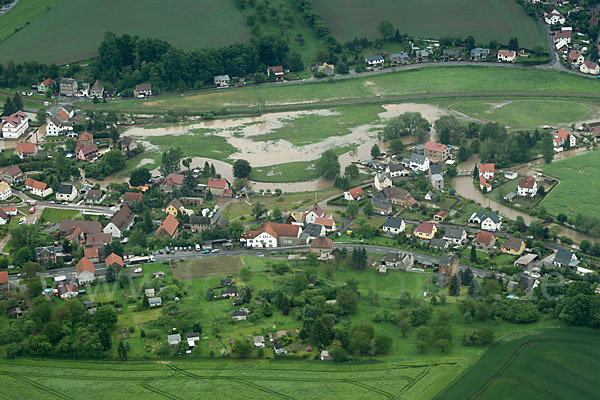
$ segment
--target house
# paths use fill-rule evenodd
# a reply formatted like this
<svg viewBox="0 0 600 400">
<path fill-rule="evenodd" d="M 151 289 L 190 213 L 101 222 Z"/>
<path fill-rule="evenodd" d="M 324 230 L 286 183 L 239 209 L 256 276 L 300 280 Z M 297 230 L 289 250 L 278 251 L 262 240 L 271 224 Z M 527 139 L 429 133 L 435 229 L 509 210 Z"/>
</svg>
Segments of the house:
<svg viewBox="0 0 600 400">
<path fill-rule="evenodd" d="M 501 245 L 501 252 L 512 255 L 521 255 L 525 250 L 525 243 L 521 238 L 512 237 L 505 242 L 505 243 Z"/>
<path fill-rule="evenodd" d="M 135 97 L 145 97 L 152 96 L 152 91 L 151 84 L 148 83 L 144 84 L 137 84 L 133 92 Z"/>
<path fill-rule="evenodd" d="M 91 204 L 100 204 L 105 199 L 106 195 L 104 191 L 99 189 L 91 189 L 93 190 L 88 190 L 88 191 L 85 196 L 86 202 L 86 203 Z"/>
<path fill-rule="evenodd" d="M 349 201 L 357 201 L 361 200 L 364 196 L 364 194 L 363 189 L 359 186 L 344 192 L 344 198 Z"/>
<path fill-rule="evenodd" d="M 533 267 L 535 259 L 537 258 L 537 254 L 526 254 L 517 259 L 514 263 L 515 266 L 519 266 L 523 268 L 523 269 L 527 269 L 531 267 Z"/>
<path fill-rule="evenodd" d="M 37 85 L 37 92 L 43 94 L 48 90 L 50 90 L 52 85 L 54 84 L 54 82 L 51 78 L 47 78 Z"/>
<path fill-rule="evenodd" d="M 61 202 L 65 201 L 69 202 L 73 201 L 77 198 L 78 194 L 78 191 L 74 184 L 62 184 L 61 185 L 55 195 L 57 200 Z"/>
<path fill-rule="evenodd" d="M 94 84 L 95 85 L 92 85 L 90 93 L 90 97 L 102 98 L 104 94 L 104 87 L 97 79 Z"/>
<path fill-rule="evenodd" d="M 528 176 L 528 177 L 520 180 L 518 184 L 518 195 L 524 197 L 533 197 L 536 195 L 538 188 L 537 182 L 533 176 Z"/>
<path fill-rule="evenodd" d="M 555 44 L 561 41 L 565 41 L 567 44 L 571 44 L 572 32 L 571 30 L 561 30 L 553 35 L 553 41 Z"/>
<path fill-rule="evenodd" d="M 2 116 L 1 118 L 0 125 L 3 138 L 8 139 L 17 139 L 24 135 L 29 127 L 29 117 L 23 111 L 18 111 L 8 116 Z"/>
<path fill-rule="evenodd" d="M 390 176 L 393 180 L 393 178 L 404 177 L 410 175 L 411 172 L 405 168 L 403 164 L 399 163 L 391 163 L 386 167 L 386 171 Z"/>
<path fill-rule="evenodd" d="M 480 163 L 478 169 L 480 178 L 482 175 L 485 179 L 487 181 L 494 179 L 495 169 L 495 164 L 493 163 Z"/>
<path fill-rule="evenodd" d="M 374 182 L 374 186 L 377 191 L 382 191 L 384 188 L 393 186 L 393 182 L 390 175 L 387 173 L 378 173 L 375 175 Z"/>
<path fill-rule="evenodd" d="M 160 297 L 150 297 L 152 298 L 148 298 L 149 307 L 151 308 L 160 307 L 162 306 L 162 298 Z"/>
<path fill-rule="evenodd" d="M 450 148 L 443 144 L 428 141 L 425 145 L 424 150 L 424 155 L 428 158 L 433 161 L 434 160 L 440 162 L 445 162 L 450 156 Z"/>
<path fill-rule="evenodd" d="M 382 262 L 386 269 L 394 269 L 406 271 L 412 271 L 414 264 L 414 255 L 409 252 L 399 251 L 401 252 L 393 252 L 387 253 L 385 257 Z"/>
<path fill-rule="evenodd" d="M 9 279 L 8 272 L 6 271 L 0 271 L 0 290 L 3 290 L 8 288 L 9 284 Z"/>
<path fill-rule="evenodd" d="M 475 48 L 470 51 L 470 56 L 471 60 L 476 61 L 484 60 L 488 58 L 490 54 L 490 50 L 485 48 Z"/>
<path fill-rule="evenodd" d="M 480 225 L 482 229 L 489 231 L 497 231 L 501 229 L 502 223 L 502 218 L 492 211 L 493 212 L 486 213 L 482 210 L 474 213 L 469 217 L 468 223 L 473 224 Z"/>
<path fill-rule="evenodd" d="M 237 288 L 233 287 L 228 287 L 220 291 L 220 297 L 226 297 L 230 298 L 237 297 L 238 295 L 238 293 Z"/>
<path fill-rule="evenodd" d="M 207 186 L 210 191 L 212 195 L 219 196 L 223 196 L 227 195 L 231 196 L 231 192 L 228 181 L 224 179 L 210 178 L 208 180 Z"/>
<path fill-rule="evenodd" d="M 499 50 L 498 52 L 497 59 L 498 57 L 498 62 L 507 62 L 514 63 L 517 57 L 517 53 L 515 51 L 509 50 Z"/>
<path fill-rule="evenodd" d="M 173 238 L 177 236 L 178 232 L 179 221 L 173 215 L 169 214 L 163 221 L 159 228 L 157 230 L 155 234 L 156 237 L 169 237 Z"/>
<path fill-rule="evenodd" d="M 433 174 L 430 179 L 430 182 L 434 190 L 440 190 L 444 188 L 444 179 L 442 175 L 438 174 Z"/>
<path fill-rule="evenodd" d="M 95 271 L 93 262 L 85 257 L 82 257 L 76 265 L 76 273 L 78 284 L 81 285 L 91 284 L 94 279 Z"/>
<path fill-rule="evenodd" d="M 12 189 L 8 183 L 4 182 L 0 182 L 0 201 L 5 201 L 9 199 L 13 196 Z"/>
<path fill-rule="evenodd" d="M 450 277 L 458 273 L 459 265 L 459 257 L 454 254 L 443 254 L 439 261 L 439 265 L 438 272 L 447 276 Z"/>
<path fill-rule="evenodd" d="M 222 87 L 229 87 L 230 79 L 229 75 L 217 75 L 213 77 L 213 82 L 214 84 L 217 88 Z"/>
<path fill-rule="evenodd" d="M 175 217 L 180 213 L 182 213 L 183 214 L 185 210 L 180 200 L 176 198 L 175 197 L 168 205 L 165 209 L 166 213 Z"/>
<path fill-rule="evenodd" d="M 466 242 L 467 238 L 467 234 L 464 228 L 457 226 L 447 226 L 443 235 L 443 239 L 448 241 L 455 245 L 462 245 Z"/>
<path fill-rule="evenodd" d="M 576 268 L 580 262 L 577 257 L 573 252 L 563 249 L 559 249 L 552 260 L 553 265 L 560 268 L 569 267 Z"/>
<path fill-rule="evenodd" d="M 300 236 L 303 242 L 308 242 L 320 236 L 325 236 L 326 232 L 325 226 L 315 223 L 308 223 L 304 228 Z"/>
<path fill-rule="evenodd" d="M 391 53 L 390 57 L 392 64 L 399 65 L 408 64 L 409 62 L 409 55 L 405 52 L 401 52 L 399 53 Z"/>
<path fill-rule="evenodd" d="M 335 67 L 333 64 L 329 64 L 325 62 L 320 63 L 318 62 L 313 68 L 314 73 L 323 74 L 327 76 L 331 76 L 335 74 Z"/>
<path fill-rule="evenodd" d="M 62 134 L 66 132 L 73 132 L 73 123 L 69 121 L 69 119 L 64 120 L 57 116 L 53 116 L 47 119 L 46 128 L 46 136 L 57 136 Z"/>
<path fill-rule="evenodd" d="M 78 296 L 78 289 L 77 285 L 73 284 L 64 284 L 57 287 L 58 292 L 60 297 L 64 300 L 70 299 Z"/>
<path fill-rule="evenodd" d="M 435 224 L 430 222 L 421 222 L 418 226 L 413 232 L 416 237 L 420 239 L 427 240 L 431 240 L 435 235 L 437 231 L 437 228 Z"/>
<path fill-rule="evenodd" d="M 171 173 L 165 177 L 160 185 L 160 190 L 168 193 L 172 192 L 175 188 L 179 188 L 183 184 L 184 178 L 184 174 L 175 174 Z"/>
<path fill-rule="evenodd" d="M 264 336 L 254 336 L 253 339 L 254 347 L 259 348 L 264 348 L 266 345 Z"/>
<path fill-rule="evenodd" d="M 596 63 L 589 61 L 584 61 L 580 66 L 580 72 L 587 74 L 597 75 L 600 74 L 600 68 L 597 63 Z"/>
<path fill-rule="evenodd" d="M 268 76 L 273 77 L 277 81 L 283 81 L 284 79 L 284 71 L 282 66 L 269 66 L 267 69 Z"/>
<path fill-rule="evenodd" d="M 568 56 L 568 59 L 570 63 L 575 65 L 580 66 L 585 60 L 584 56 L 579 52 L 576 50 L 571 50 Z"/>
<path fill-rule="evenodd" d="M 174 345 L 178 345 L 181 340 L 181 335 L 179 334 L 171 334 L 173 335 L 168 335 L 167 340 L 168 340 L 168 344 L 173 346 Z"/>
<path fill-rule="evenodd" d="M 211 222 L 211 218 L 197 215 L 192 215 L 190 218 L 190 228 L 192 233 L 199 233 L 211 227 L 212 223 Z"/>
<path fill-rule="evenodd" d="M 409 208 L 413 207 L 417 202 L 411 194 L 407 190 L 398 188 L 391 186 L 383 189 L 383 194 L 388 202 L 394 205 Z"/>
<path fill-rule="evenodd" d="M 438 249 L 443 250 L 447 249 L 449 245 L 448 241 L 447 241 L 443 239 L 439 239 L 433 238 L 435 239 L 431 239 L 429 246 L 430 248 L 434 248 Z"/>
<path fill-rule="evenodd" d="M 112 253 L 104 260 L 106 268 L 112 267 L 114 269 L 118 272 L 119 272 L 123 269 L 124 265 L 122 257 L 117 254 L 113 253 Z"/>
<path fill-rule="evenodd" d="M 333 247 L 333 240 L 327 237 L 323 236 L 317 236 L 311 244 L 310 249 L 311 252 L 316 253 L 321 257 L 322 256 L 331 254 Z"/>
<path fill-rule="evenodd" d="M 4 210 L 6 209 L 0 209 L 0 225 L 4 225 L 8 223 L 9 219 L 9 214 L 5 211 Z M 16 207 L 13 208 L 16 210 Z"/>
<path fill-rule="evenodd" d="M 232 286 L 233 282 L 231 278 L 227 278 L 225 279 L 221 279 L 220 284 L 221 287 L 225 287 Z"/>
<path fill-rule="evenodd" d="M 76 230 L 85 235 L 101 233 L 102 227 L 100 223 L 96 221 L 70 220 L 62 220 L 59 228 L 59 232 L 62 237 L 68 237 Z"/>
<path fill-rule="evenodd" d="M 442 52 L 442 56 L 444 61 L 455 61 L 460 59 L 460 55 L 461 55 L 460 51 L 456 49 L 444 49 Z"/>
<path fill-rule="evenodd" d="M 247 314 L 247 312 L 243 310 L 238 310 L 240 311 L 234 311 L 230 312 L 230 315 L 233 320 L 240 321 L 246 320 Z"/>
<path fill-rule="evenodd" d="M 277 355 L 283 355 L 287 354 L 287 351 L 283 344 L 279 343 L 275 343 L 274 346 L 274 353 Z"/>
<path fill-rule="evenodd" d="M 487 192 L 490 192 L 492 189 L 492 185 L 489 183 L 487 181 L 483 176 L 480 176 L 479 179 L 479 184 L 480 190 Z"/>
<path fill-rule="evenodd" d="M 324 226 L 326 233 L 337 231 L 335 222 L 333 218 L 323 217 L 320 218 L 316 218 L 314 223 L 317 224 Z"/>
<path fill-rule="evenodd" d="M 517 178 L 518 176 L 519 175 L 515 172 L 511 171 L 504 171 L 504 177 L 509 180 L 513 180 Z"/>
<path fill-rule="evenodd" d="M 127 205 L 131 205 L 133 203 L 139 203 L 143 201 L 143 194 L 138 192 L 125 192 L 123 196 L 123 203 Z"/>
<path fill-rule="evenodd" d="M 111 243 L 113 239 L 111 233 L 90 233 L 85 236 L 86 241 L 85 242 L 86 246 L 95 247 L 103 247 L 107 244 Z"/>
<path fill-rule="evenodd" d="M 80 148 L 78 153 L 77 155 L 77 159 L 84 161 L 92 161 L 96 159 L 98 155 L 98 148 L 95 144 L 91 143 L 93 144 L 85 144 Z"/>
<path fill-rule="evenodd" d="M 315 205 L 307 212 L 304 218 L 305 225 L 306 224 L 315 223 L 316 219 L 319 218 L 324 218 L 326 215 L 324 211 L 317 205 Z"/>
<path fill-rule="evenodd" d="M 25 188 L 31 191 L 33 195 L 44 198 L 52 194 L 53 192 L 52 188 L 48 186 L 45 182 L 40 182 L 31 178 L 27 178 L 25 181 Z"/>
<path fill-rule="evenodd" d="M 554 25 L 559 24 L 561 25 L 565 23 L 566 19 L 562 14 L 555 9 L 549 10 L 551 9 L 549 9 L 544 12 L 544 18 L 545 22 L 549 25 Z"/>
<path fill-rule="evenodd" d="M 132 137 L 128 136 L 124 136 L 121 140 L 121 147 L 123 152 L 127 155 L 132 151 L 134 140 Z"/>
<path fill-rule="evenodd" d="M 494 249 L 496 239 L 493 233 L 486 231 L 482 231 L 480 230 L 473 241 L 473 244 L 477 250 L 482 251 L 488 252 Z"/>
<path fill-rule="evenodd" d="M 75 79 L 67 78 L 61 78 L 60 82 L 59 83 L 60 91 L 60 95 L 67 96 L 73 96 L 77 93 L 78 89 L 78 84 L 76 80 Z"/>
<path fill-rule="evenodd" d="M 366 57 L 364 60 L 368 67 L 375 68 L 383 68 L 385 61 L 384 57 L 380 55 L 374 55 L 372 56 Z"/>
<path fill-rule="evenodd" d="M 371 199 L 371 203 L 373 207 L 375 213 L 377 213 L 381 215 L 385 215 L 393 213 L 392 212 L 392 207 L 391 203 L 387 200 L 383 194 L 378 194 Z"/>
<path fill-rule="evenodd" d="M 37 149 L 36 144 L 32 143 L 22 142 L 18 143 L 16 148 L 15 153 L 20 159 L 25 159 L 31 157 L 33 157 L 37 155 Z"/>
<path fill-rule="evenodd" d="M 25 175 L 17 165 L 15 165 L 10 167 L 4 172 L 2 176 L 3 180 L 11 185 L 15 185 L 25 181 L 26 177 Z"/>
<path fill-rule="evenodd" d="M 259 248 L 272 248 L 282 246 L 300 244 L 299 238 L 302 231 L 302 228 L 296 225 L 282 224 L 278 223 L 266 222 L 259 229 L 242 234 L 241 239 L 246 242 L 246 247 Z"/>
<path fill-rule="evenodd" d="M 398 217 L 388 217 L 386 221 L 382 227 L 382 231 L 390 235 L 396 235 L 401 233 L 405 231 L 406 227 L 405 222 L 402 218 Z"/>
<path fill-rule="evenodd" d="M 433 51 L 429 49 L 415 49 L 415 57 L 416 61 L 420 63 L 429 59 L 430 56 L 433 55 Z"/>
<path fill-rule="evenodd" d="M 561 140 L 560 145 L 562 146 L 566 143 L 568 143 L 569 147 L 575 147 L 577 144 L 577 140 L 575 136 L 572 132 L 569 131 L 564 129 L 560 129 L 554 136 L 555 138 L 559 138 Z"/>
<path fill-rule="evenodd" d="M 135 215 L 131 209 L 127 205 L 123 205 L 112 217 L 109 223 L 104 227 L 103 232 L 105 233 L 109 233 L 115 238 L 121 238 L 125 231 L 131 228 L 133 224 L 135 219 Z"/>
<path fill-rule="evenodd" d="M 22 317 L 23 313 L 23 309 L 20 307 L 13 307 L 7 309 L 7 314 L 9 319 L 14 319 Z"/>
<path fill-rule="evenodd" d="M 104 254 L 104 252 L 102 248 L 98 247 L 85 247 L 84 250 L 84 257 L 91 261 L 93 263 L 98 263 L 102 261 Z"/>
<path fill-rule="evenodd" d="M 419 171 L 423 172 L 428 171 L 430 164 L 429 160 L 426 156 L 413 153 L 411 156 L 409 163 L 409 167 L 414 171 Z"/>
<path fill-rule="evenodd" d="M 447 212 L 442 210 L 441 210 L 437 212 L 436 212 L 433 217 L 434 221 L 438 221 L 439 222 L 443 221 L 446 216 L 447 216 Z"/>
</svg>

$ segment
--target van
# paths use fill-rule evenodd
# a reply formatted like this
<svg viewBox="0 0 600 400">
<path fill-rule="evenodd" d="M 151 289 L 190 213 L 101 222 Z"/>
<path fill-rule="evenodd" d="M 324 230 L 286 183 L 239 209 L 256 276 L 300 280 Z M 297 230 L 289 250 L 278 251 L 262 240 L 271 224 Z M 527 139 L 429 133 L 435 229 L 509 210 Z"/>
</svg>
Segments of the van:
<svg viewBox="0 0 600 400">
<path fill-rule="evenodd" d="M 195 250 L 198 252 L 202 251 L 201 250 L 201 246 L 198 244 L 195 245 Z"/>
</svg>

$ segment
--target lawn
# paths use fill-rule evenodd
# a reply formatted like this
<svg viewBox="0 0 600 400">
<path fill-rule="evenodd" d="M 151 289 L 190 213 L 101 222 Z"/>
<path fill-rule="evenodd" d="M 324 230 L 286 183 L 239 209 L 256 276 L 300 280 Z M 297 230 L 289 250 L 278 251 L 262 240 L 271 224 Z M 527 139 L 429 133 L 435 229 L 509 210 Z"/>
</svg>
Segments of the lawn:
<svg viewBox="0 0 600 400">
<path fill-rule="evenodd" d="M 249 107 L 261 100 L 272 106 L 276 107 L 288 104 L 302 103 L 304 108 L 311 103 L 340 100 L 361 99 L 371 99 L 380 102 L 382 97 L 389 97 L 392 102 L 395 96 L 435 94 L 463 94 L 474 93 L 482 97 L 491 92 L 526 92 L 541 93 L 548 92 L 554 98 L 562 93 L 582 93 L 597 95 L 600 87 L 600 82 L 580 76 L 558 71 L 515 67 L 483 66 L 445 66 L 416 68 L 382 74 L 333 81 L 250 87 L 207 93 L 161 97 L 152 101 L 130 100 L 118 101 L 95 105 L 87 102 L 86 107 L 119 110 L 154 110 L 163 114 L 165 110 L 184 108 L 191 112 L 216 111 L 224 107 L 235 109 Z"/>
<path fill-rule="evenodd" d="M 60 223 L 63 219 L 74 219 L 80 212 L 76 210 L 60 209 L 50 208 L 46 207 L 41 215 L 40 222 Z"/>
<path fill-rule="evenodd" d="M 570 328 L 546 330 L 522 337 L 517 336 L 494 343 L 481 359 L 456 381 L 439 395 L 436 399 L 465 399 L 469 398 L 486 399 L 508 398 L 515 399 L 527 399 L 569 398 L 590 399 L 597 398 L 598 385 L 595 373 L 600 350 L 600 339 L 595 330 Z"/>
<path fill-rule="evenodd" d="M 4 16 L 0 17 L 0 42 L 5 40 L 19 30 L 25 27 L 45 13 L 51 8 L 58 4 L 62 0 L 20 0 L 16 6 L 9 13 Z"/>
<path fill-rule="evenodd" d="M 0 44 L 0 61 L 13 60 L 17 61 L 32 60 L 49 63 L 62 63 L 84 59 L 97 55 L 97 49 L 106 31 L 163 39 L 175 46 L 186 50 L 226 45 L 238 41 L 246 41 L 250 33 L 242 15 L 235 6 L 233 1 L 205 0 L 201 2 L 190 0 L 182 0 L 175 2 L 167 2 L 155 0 L 131 0 L 127 1 L 111 0 L 67 0 L 57 1 L 23 0 L 23 6 L 20 4 L 1 21 L 11 21 L 7 27 L 0 28 L 0 38 L 5 38 L 17 27 L 23 26 L 23 21 L 31 22 L 21 30 Z M 46 4 L 51 7 L 46 12 Z M 14 16 L 17 22 L 11 22 Z"/>
<path fill-rule="evenodd" d="M 553 125 L 570 123 L 587 119 L 598 113 L 598 108 L 592 105 L 575 101 L 547 100 L 516 100 L 504 102 L 494 102 L 468 101 L 451 104 L 451 108 L 461 113 L 466 114 L 472 117 L 487 121 L 494 121 L 506 126 L 525 128 L 538 127 L 546 125 Z"/>
<path fill-rule="evenodd" d="M 229 156 L 238 151 L 235 147 L 228 143 L 226 138 L 205 133 L 192 131 L 192 134 L 181 135 L 175 137 L 171 135 L 161 136 L 152 136 L 145 139 L 152 144 L 158 146 L 163 150 L 176 146 L 180 147 L 183 153 L 183 157 L 205 157 L 223 161 L 232 162 L 232 160 L 228 160 Z"/>
<path fill-rule="evenodd" d="M 185 281 L 203 278 L 218 276 L 234 275 L 239 272 L 243 265 L 242 261 L 240 257 L 206 257 L 186 260 L 182 263 L 178 262 L 177 265 L 173 271 L 174 276 L 181 280 Z"/>
<path fill-rule="evenodd" d="M 522 6 L 513 0 L 490 0 L 484 1 L 456 0 L 452 1 L 436 0 L 423 1 L 415 0 L 392 1 L 386 0 L 322 0 L 314 3 L 316 10 L 324 19 L 333 34 L 339 41 L 344 42 L 357 37 L 382 38 L 377 28 L 380 21 L 386 19 L 399 29 L 401 34 L 407 34 L 420 37 L 437 39 L 448 36 L 464 38 L 472 34 L 479 43 L 486 44 L 492 39 L 506 45 L 512 36 L 517 36 L 520 45 L 530 49 L 538 45 L 545 47 L 545 43 L 542 28 L 535 20 L 527 15 Z"/>
<path fill-rule="evenodd" d="M 600 152 L 595 151 L 565 160 L 554 162 L 543 167 L 543 172 L 557 178 L 560 182 L 545 198 L 540 204 L 552 215 L 556 216 L 560 213 L 566 213 L 572 221 L 580 213 L 600 218 L 600 205 L 598 201 L 600 194 L 600 182 L 598 178 L 600 171 Z"/>
</svg>

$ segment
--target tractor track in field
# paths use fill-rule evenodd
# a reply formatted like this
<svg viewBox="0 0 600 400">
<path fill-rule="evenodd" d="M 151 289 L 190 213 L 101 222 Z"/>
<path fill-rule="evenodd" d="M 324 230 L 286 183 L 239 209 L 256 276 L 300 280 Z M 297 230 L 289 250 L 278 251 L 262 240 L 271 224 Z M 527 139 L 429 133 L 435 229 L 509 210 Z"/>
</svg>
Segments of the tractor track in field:
<svg viewBox="0 0 600 400">
<path fill-rule="evenodd" d="M 19 380 L 40 390 L 48 393 L 60 399 L 71 400 L 72 398 L 62 393 L 48 387 L 40 383 L 34 381 L 28 378 L 18 375 L 4 372 L 0 372 L 0 375 L 4 375 Z"/>
<path fill-rule="evenodd" d="M 145 389 L 150 391 L 156 394 L 158 394 L 169 399 L 174 400 L 181 400 L 181 398 L 151 386 L 148 380 L 144 380 L 142 383 L 142 387 Z"/>
<path fill-rule="evenodd" d="M 600 387 L 600 385 L 597 381 L 590 379 L 571 370 L 553 362 L 545 358 L 535 355 L 528 352 L 523 353 L 528 357 L 529 357 L 535 360 L 546 364 L 554 368 L 559 370 L 564 373 L 581 380 L 593 386 Z"/>
<path fill-rule="evenodd" d="M 423 371 L 416 377 L 406 386 L 398 393 L 393 397 L 393 400 L 397 400 L 401 398 L 401 396 L 409 390 L 416 384 L 424 377 L 428 374 L 430 370 L 430 366 L 425 366 Z"/>
<path fill-rule="evenodd" d="M 525 381 L 517 378 L 502 378 L 494 383 L 505 382 L 511 382 L 519 384 L 529 388 L 535 391 L 543 394 L 549 398 L 560 400 L 568 400 L 564 398 L 557 395 L 556 394 Z"/>
</svg>

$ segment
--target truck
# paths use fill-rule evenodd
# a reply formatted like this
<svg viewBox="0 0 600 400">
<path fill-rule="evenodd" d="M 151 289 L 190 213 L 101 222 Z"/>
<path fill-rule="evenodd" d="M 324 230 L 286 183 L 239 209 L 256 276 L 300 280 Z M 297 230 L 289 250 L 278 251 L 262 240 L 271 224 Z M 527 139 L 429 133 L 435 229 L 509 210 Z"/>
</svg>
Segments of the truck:
<svg viewBox="0 0 600 400">
<path fill-rule="evenodd" d="M 127 262 L 128 265 L 136 265 L 143 264 L 151 262 L 155 262 L 155 258 L 153 254 L 149 256 L 138 256 L 130 258 Z"/>
<path fill-rule="evenodd" d="M 31 214 L 34 214 L 35 212 L 35 206 L 31 206 L 29 210 L 30 215 Z"/>
</svg>

